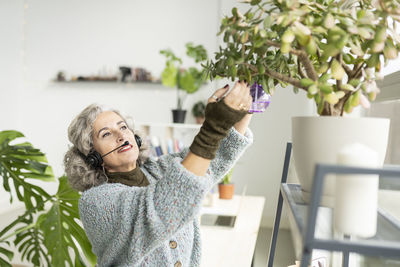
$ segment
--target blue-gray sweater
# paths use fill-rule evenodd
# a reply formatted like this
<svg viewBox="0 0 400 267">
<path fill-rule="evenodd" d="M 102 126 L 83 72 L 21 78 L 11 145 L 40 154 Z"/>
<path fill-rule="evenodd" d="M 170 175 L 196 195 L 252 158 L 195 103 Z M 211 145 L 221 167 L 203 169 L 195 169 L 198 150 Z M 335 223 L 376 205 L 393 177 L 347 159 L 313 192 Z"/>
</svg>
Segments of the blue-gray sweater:
<svg viewBox="0 0 400 267">
<path fill-rule="evenodd" d="M 146 187 L 131 187 L 117 183 L 109 183 L 94 187 L 84 192 L 79 200 L 79 212 L 82 223 L 96 255 L 99 267 L 108 266 L 150 266 L 154 267 L 169 266 L 200 266 L 201 252 L 198 214 L 205 195 L 233 166 L 245 150 L 253 141 L 252 131 L 248 129 L 243 136 L 232 127 L 227 137 L 222 140 L 215 158 L 211 161 L 210 166 L 205 176 L 196 176 L 180 164 L 182 160 L 188 152 L 188 147 L 179 153 L 161 156 L 158 160 L 148 159 L 141 168 L 148 179 L 150 184 Z"/>
</svg>

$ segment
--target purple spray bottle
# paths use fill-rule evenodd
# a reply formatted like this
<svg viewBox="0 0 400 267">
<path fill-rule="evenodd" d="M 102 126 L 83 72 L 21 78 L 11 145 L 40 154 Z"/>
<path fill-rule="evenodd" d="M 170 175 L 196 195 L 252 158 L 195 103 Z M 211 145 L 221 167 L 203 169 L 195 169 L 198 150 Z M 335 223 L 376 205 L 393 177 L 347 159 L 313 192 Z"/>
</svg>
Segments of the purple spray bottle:
<svg viewBox="0 0 400 267">
<path fill-rule="evenodd" d="M 249 112 L 255 113 L 259 113 L 264 112 L 269 105 L 271 101 L 271 96 L 264 91 L 262 85 L 257 83 L 258 82 L 254 82 L 250 89 L 250 93 L 253 99 L 252 105 L 250 109 L 249 108 Z"/>
</svg>

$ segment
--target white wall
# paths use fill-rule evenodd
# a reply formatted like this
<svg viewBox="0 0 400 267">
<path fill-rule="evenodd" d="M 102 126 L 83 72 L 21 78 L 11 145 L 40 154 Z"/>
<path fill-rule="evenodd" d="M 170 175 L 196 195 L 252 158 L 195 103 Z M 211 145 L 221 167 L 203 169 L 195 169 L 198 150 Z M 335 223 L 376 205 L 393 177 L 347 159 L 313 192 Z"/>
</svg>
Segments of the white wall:
<svg viewBox="0 0 400 267">
<path fill-rule="evenodd" d="M 173 1 L 133 1 L 129 0 L 108 1 L 104 0 L 66 1 L 44 0 L 40 1 L 4 0 L 0 2 L 1 49 L 0 54 L 0 106 L 0 130 L 15 129 L 24 133 L 29 141 L 46 153 L 57 177 L 63 174 L 62 158 L 68 146 L 67 128 L 71 120 L 88 104 L 96 102 L 115 107 L 128 114 L 138 121 L 171 122 L 170 109 L 176 106 L 175 90 L 157 85 L 114 86 L 105 84 L 97 85 L 58 85 L 50 82 L 61 69 L 69 75 L 86 75 L 95 74 L 102 68 L 116 68 L 120 65 L 141 66 L 151 71 L 155 76 L 159 76 L 165 63 L 164 58 L 159 54 L 159 50 L 170 47 L 180 56 L 184 56 L 185 50 L 184 44 L 189 41 L 204 45 L 211 56 L 217 50 L 220 40 L 217 36 L 221 16 L 229 14 L 232 6 L 244 6 L 233 0 Z M 271 226 L 273 221 L 281 176 L 286 142 L 291 140 L 291 116 L 314 114 L 314 106 L 304 95 L 295 95 L 291 88 L 279 89 L 273 97 L 271 105 L 265 113 L 254 115 L 250 126 L 254 133 L 255 141 L 235 168 L 233 180 L 236 184 L 236 192 L 240 193 L 247 183 L 247 195 L 265 195 L 266 201 L 262 224 Z M 186 102 L 186 108 L 190 108 L 195 101 L 207 98 L 215 89 L 217 85 L 210 84 L 195 94 L 189 96 Z M 45 188 L 53 193 L 57 184 L 50 186 L 46 183 Z M 189 115 L 186 122 L 191 123 L 195 120 Z M 227 81 L 219 81 L 218 85 L 224 85 Z M 2 197 L 3 202 L 9 198 Z"/>
</svg>

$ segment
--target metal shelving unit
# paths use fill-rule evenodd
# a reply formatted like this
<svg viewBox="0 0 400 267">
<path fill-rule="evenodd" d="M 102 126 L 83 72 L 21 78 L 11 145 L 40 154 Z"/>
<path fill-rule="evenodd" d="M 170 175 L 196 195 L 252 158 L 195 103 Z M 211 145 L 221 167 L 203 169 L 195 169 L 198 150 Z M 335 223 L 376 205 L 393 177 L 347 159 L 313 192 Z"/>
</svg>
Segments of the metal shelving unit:
<svg viewBox="0 0 400 267">
<path fill-rule="evenodd" d="M 383 209 L 378 209 L 377 234 L 372 238 L 352 241 L 346 236 L 344 240 L 328 239 L 320 239 L 315 236 L 315 231 L 318 212 L 321 208 L 319 205 L 321 198 L 324 179 L 327 174 L 377 174 L 381 176 L 380 187 L 384 187 L 389 184 L 400 183 L 400 166 L 386 166 L 377 169 L 352 167 L 335 165 L 319 164 L 316 165 L 311 198 L 309 206 L 302 200 L 300 184 L 286 184 L 292 144 L 288 143 L 287 145 L 278 204 L 271 242 L 268 262 L 268 266 L 272 267 L 274 258 L 277 238 L 281 215 L 282 207 L 284 202 L 288 205 L 289 211 L 293 216 L 298 230 L 302 238 L 302 250 L 301 267 L 305 267 L 309 265 L 313 250 L 317 249 L 342 252 L 342 266 L 349 267 L 349 253 L 355 253 L 374 256 L 393 258 L 400 258 L 400 222 Z M 382 180 L 388 180 L 384 183 Z"/>
</svg>

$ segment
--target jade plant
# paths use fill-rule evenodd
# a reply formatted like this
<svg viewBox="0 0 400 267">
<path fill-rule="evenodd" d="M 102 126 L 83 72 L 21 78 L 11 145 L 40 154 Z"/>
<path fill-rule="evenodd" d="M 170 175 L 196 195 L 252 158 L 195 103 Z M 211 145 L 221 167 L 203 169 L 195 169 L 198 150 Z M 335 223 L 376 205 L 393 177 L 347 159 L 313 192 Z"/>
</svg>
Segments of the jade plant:
<svg viewBox="0 0 400 267">
<path fill-rule="evenodd" d="M 207 50 L 201 45 L 195 45 L 190 42 L 186 44 L 186 55 L 193 59 L 199 65 L 186 68 L 183 67 L 183 62 L 181 58 L 176 56 L 174 52 L 170 49 L 161 50 L 160 53 L 166 57 L 166 64 L 161 76 L 163 85 L 168 87 L 177 88 L 177 109 L 182 111 L 183 103 L 188 93 L 189 95 L 199 90 L 206 80 L 205 71 L 201 68 L 200 64 L 208 59 Z"/>
<path fill-rule="evenodd" d="M 10 202 L 16 199 L 24 204 L 25 210 L 5 228 L 0 230 L 0 267 L 10 267 L 14 256 L 11 244 L 21 253 L 21 260 L 28 261 L 34 266 L 87 266 L 82 257 L 93 266 L 96 262 L 96 257 L 91 250 L 91 245 L 84 231 L 79 222 L 79 215 L 78 202 L 80 194 L 69 186 L 67 179 L 64 175 L 58 179 L 58 191 L 54 194 L 49 194 L 41 186 L 35 185 L 35 181 L 56 182 L 51 168 L 47 163 L 46 155 L 27 142 L 17 142 L 25 135 L 16 131 L 0 131 L 0 175 L 4 190 L 10 194 Z"/>
<path fill-rule="evenodd" d="M 224 77 L 234 80 L 237 78 L 261 84 L 266 92 L 272 94 L 278 85 L 282 87 L 293 86 L 295 93 L 303 89 L 309 98 L 315 100 L 319 115 L 342 116 L 344 112 L 350 113 L 357 106 L 369 107 L 379 91 L 375 80 L 383 78 L 381 74 L 382 66 L 398 56 L 400 48 L 400 37 L 398 29 L 400 18 L 400 0 L 246 0 L 245 3 L 251 7 L 242 15 L 235 6 L 232 10 L 232 15 L 224 17 L 221 22 L 219 35 L 223 35 L 224 44 L 215 55 L 215 59 L 203 64 L 211 78 Z"/>
</svg>

